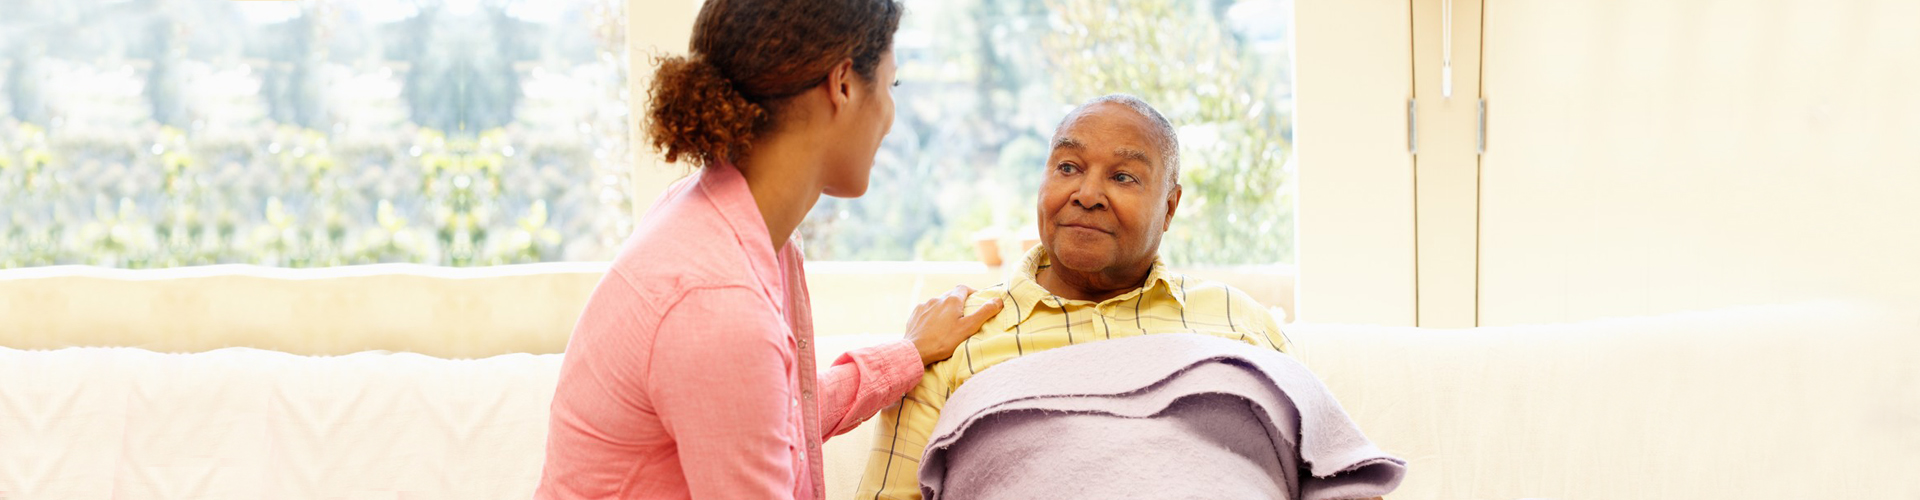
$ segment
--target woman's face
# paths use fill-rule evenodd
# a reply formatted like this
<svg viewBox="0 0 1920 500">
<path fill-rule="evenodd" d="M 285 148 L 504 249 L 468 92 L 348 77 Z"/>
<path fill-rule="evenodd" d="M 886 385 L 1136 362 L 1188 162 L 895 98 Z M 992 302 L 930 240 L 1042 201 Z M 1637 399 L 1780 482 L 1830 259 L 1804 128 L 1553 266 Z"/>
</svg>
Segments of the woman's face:
<svg viewBox="0 0 1920 500">
<path fill-rule="evenodd" d="M 893 124 L 895 110 L 892 91 L 897 69 L 891 49 L 882 54 L 871 81 L 855 83 L 847 121 L 825 144 L 832 152 L 825 172 L 826 176 L 823 194 L 844 198 L 859 197 L 866 192 L 877 149 Z"/>
</svg>

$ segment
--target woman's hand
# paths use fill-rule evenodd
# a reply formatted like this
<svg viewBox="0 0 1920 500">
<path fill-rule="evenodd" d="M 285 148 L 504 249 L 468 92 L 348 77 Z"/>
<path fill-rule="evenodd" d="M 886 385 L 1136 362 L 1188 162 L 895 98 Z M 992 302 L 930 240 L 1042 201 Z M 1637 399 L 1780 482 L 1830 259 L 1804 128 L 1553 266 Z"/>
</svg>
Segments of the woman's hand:
<svg viewBox="0 0 1920 500">
<path fill-rule="evenodd" d="M 989 319 L 1002 310 L 1002 300 L 997 298 L 984 304 L 972 314 L 962 316 L 967 298 L 976 291 L 969 287 L 962 285 L 940 296 L 930 299 L 915 307 L 909 319 L 906 336 L 917 348 L 924 364 L 929 364 L 949 358 L 957 347 L 980 328 Z"/>
</svg>

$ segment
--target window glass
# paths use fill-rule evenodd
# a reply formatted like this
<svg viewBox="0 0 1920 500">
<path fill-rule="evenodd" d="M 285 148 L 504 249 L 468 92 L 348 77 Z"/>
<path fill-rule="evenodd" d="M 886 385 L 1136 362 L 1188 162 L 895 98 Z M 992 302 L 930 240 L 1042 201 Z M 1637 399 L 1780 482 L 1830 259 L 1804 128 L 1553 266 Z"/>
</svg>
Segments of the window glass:
<svg viewBox="0 0 1920 500">
<path fill-rule="evenodd" d="M 64 0 L 9 2 L 0 21 L 0 234 L 0 267 L 82 264 L 133 268 L 235 263 L 304 267 L 383 262 L 468 266 L 560 260 L 608 260 L 630 229 L 624 0 L 479 1 L 475 0 L 246 2 L 215 0 L 147 2 Z"/>
</svg>

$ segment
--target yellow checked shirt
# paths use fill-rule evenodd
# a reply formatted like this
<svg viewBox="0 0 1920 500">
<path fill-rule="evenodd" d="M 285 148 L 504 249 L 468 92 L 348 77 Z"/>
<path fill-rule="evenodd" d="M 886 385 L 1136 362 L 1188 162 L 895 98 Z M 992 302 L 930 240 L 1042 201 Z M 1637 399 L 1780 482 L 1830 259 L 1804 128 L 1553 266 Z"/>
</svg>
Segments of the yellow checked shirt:
<svg viewBox="0 0 1920 500">
<path fill-rule="evenodd" d="M 1069 300 L 1053 295 L 1034 280 L 1038 270 L 1050 264 L 1043 247 L 1036 246 L 1027 256 L 1023 268 L 1006 283 L 972 294 L 965 309 L 969 313 L 993 298 L 1005 297 L 1004 310 L 955 350 L 951 358 L 929 366 L 921 380 L 901 401 L 882 412 L 868 461 L 855 500 L 919 500 L 918 464 L 940 413 L 949 396 L 976 373 L 1019 356 L 1075 344 L 1156 333 L 1194 333 L 1209 334 L 1287 352 L 1291 346 L 1268 310 L 1249 296 L 1222 283 L 1197 280 L 1168 271 L 1163 262 L 1155 262 L 1142 288 L 1101 302 Z"/>
</svg>

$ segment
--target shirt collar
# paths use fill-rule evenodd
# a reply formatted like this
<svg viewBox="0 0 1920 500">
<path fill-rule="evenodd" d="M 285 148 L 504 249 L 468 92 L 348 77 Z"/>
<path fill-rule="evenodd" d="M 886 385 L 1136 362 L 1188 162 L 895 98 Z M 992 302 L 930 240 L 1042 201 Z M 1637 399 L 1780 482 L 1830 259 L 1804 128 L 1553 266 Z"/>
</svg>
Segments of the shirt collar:
<svg viewBox="0 0 1920 500">
<path fill-rule="evenodd" d="M 1042 305 L 1057 309 L 1063 308 L 1065 303 L 1092 303 L 1088 301 L 1073 300 L 1060 297 L 1047 290 L 1037 282 L 1037 274 L 1040 269 L 1051 265 L 1050 258 L 1044 245 L 1037 245 L 1029 250 L 1021 266 L 1008 277 L 1008 294 L 1017 315 L 1016 324 L 1023 322 L 1032 316 L 1035 309 Z M 1106 300 L 1102 304 L 1130 301 L 1157 288 L 1163 289 L 1163 293 L 1171 297 L 1184 309 L 1186 297 L 1176 291 L 1174 280 L 1180 278 L 1169 271 L 1163 260 L 1157 256 L 1142 286 L 1126 293 Z"/>
<path fill-rule="evenodd" d="M 777 257 L 770 243 L 767 227 L 745 179 L 739 170 L 729 162 L 716 162 L 702 168 L 698 187 L 712 203 L 747 256 L 751 270 L 771 303 L 777 308 L 784 310 L 785 276 L 781 273 Z M 795 238 L 790 238 L 788 244 L 792 245 Z"/>
</svg>

